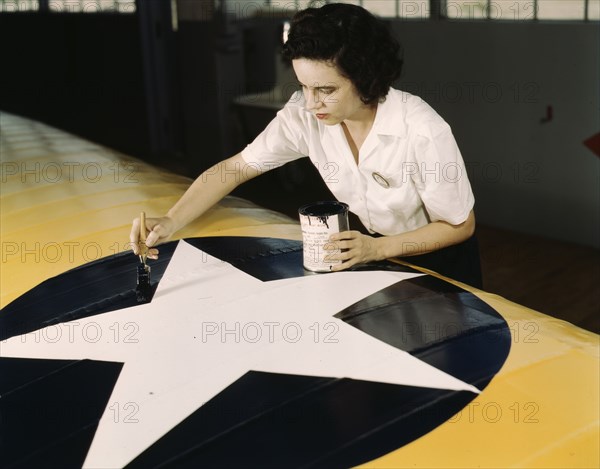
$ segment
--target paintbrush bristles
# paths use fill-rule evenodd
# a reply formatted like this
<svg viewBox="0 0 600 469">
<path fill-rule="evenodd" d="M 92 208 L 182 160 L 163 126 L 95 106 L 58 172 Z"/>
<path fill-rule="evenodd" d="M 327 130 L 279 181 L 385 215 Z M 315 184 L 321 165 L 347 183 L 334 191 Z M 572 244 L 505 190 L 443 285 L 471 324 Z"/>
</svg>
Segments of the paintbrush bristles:
<svg viewBox="0 0 600 469">
<path fill-rule="evenodd" d="M 140 215 L 140 231 L 139 242 L 140 254 L 139 258 L 141 263 L 138 267 L 137 274 L 137 282 L 136 295 L 138 303 L 150 302 L 152 295 L 152 289 L 150 279 L 150 267 L 146 265 L 148 249 L 145 243 L 147 239 L 146 234 L 146 223 L 145 212 L 142 211 Z"/>
</svg>

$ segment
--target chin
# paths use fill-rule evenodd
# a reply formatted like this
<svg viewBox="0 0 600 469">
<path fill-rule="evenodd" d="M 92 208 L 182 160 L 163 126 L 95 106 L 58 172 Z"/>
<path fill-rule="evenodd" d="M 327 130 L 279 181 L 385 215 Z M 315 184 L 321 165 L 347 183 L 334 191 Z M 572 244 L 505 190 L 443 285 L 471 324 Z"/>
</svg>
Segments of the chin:
<svg viewBox="0 0 600 469">
<path fill-rule="evenodd" d="M 341 121 L 337 119 L 329 117 L 329 118 L 320 121 L 324 124 L 330 126 L 336 125 L 340 123 Z"/>
</svg>

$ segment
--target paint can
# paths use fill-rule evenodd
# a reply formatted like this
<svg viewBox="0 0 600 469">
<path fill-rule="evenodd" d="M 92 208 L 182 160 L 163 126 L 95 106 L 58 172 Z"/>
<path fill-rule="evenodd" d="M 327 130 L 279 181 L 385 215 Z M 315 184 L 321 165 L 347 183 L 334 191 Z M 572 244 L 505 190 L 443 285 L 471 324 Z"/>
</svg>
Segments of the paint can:
<svg viewBox="0 0 600 469">
<path fill-rule="evenodd" d="M 299 209 L 299 214 L 303 238 L 303 264 L 305 269 L 316 272 L 329 272 L 333 266 L 342 263 L 340 260 L 324 262 L 325 256 L 339 252 L 334 250 L 328 251 L 323 249 L 328 242 L 330 235 L 340 232 L 345 231 L 349 229 L 348 215 L 348 205 L 337 201 L 321 201 L 308 204 Z"/>
</svg>

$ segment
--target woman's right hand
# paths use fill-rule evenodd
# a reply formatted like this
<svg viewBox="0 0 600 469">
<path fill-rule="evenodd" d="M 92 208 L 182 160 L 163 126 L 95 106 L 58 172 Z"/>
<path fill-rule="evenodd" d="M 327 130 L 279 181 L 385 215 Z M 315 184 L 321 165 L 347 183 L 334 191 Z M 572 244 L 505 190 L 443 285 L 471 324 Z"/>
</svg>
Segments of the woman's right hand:
<svg viewBox="0 0 600 469">
<path fill-rule="evenodd" d="M 169 217 L 145 218 L 145 227 L 147 235 L 145 244 L 148 248 L 165 242 L 169 240 L 176 230 L 173 220 Z M 130 244 L 133 251 L 138 256 L 140 252 L 140 218 L 134 218 L 130 234 Z M 159 251 L 155 248 L 148 250 L 147 257 L 151 259 L 157 259 Z"/>
</svg>

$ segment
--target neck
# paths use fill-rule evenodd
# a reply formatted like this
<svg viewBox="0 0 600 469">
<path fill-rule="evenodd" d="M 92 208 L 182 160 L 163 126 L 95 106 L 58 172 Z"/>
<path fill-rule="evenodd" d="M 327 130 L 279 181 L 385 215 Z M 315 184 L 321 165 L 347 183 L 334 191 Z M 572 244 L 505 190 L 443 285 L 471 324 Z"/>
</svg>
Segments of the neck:
<svg viewBox="0 0 600 469">
<path fill-rule="evenodd" d="M 377 110 L 377 105 L 366 105 L 351 118 L 344 120 L 343 123 L 350 129 L 360 132 L 368 132 L 372 126 L 375 119 L 376 114 Z"/>
<path fill-rule="evenodd" d="M 359 152 L 371 129 L 375 118 L 377 106 L 364 107 L 364 112 L 357 113 L 358 118 L 348 119 L 342 122 L 341 125 L 352 153 L 357 164 L 359 163 Z"/>
</svg>

